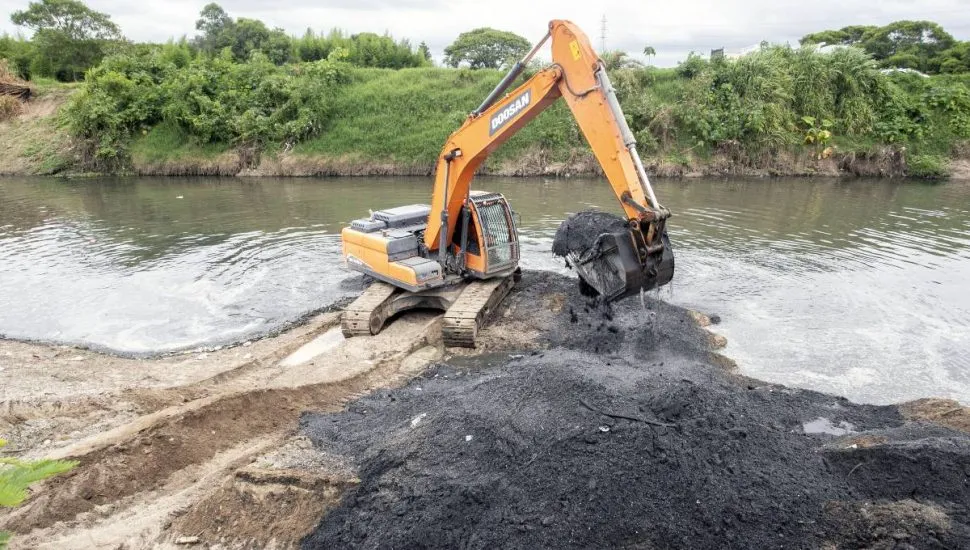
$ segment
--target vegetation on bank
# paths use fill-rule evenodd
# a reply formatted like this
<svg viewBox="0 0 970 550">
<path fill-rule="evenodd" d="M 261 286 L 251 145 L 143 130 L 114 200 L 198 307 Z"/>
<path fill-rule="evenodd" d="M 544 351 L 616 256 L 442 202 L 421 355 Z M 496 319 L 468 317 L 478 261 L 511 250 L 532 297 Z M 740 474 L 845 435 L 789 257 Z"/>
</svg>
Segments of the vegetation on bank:
<svg viewBox="0 0 970 550">
<path fill-rule="evenodd" d="M 36 53 L 49 40 L 75 40 L 77 47 L 97 45 L 98 63 L 89 69 L 59 118 L 59 126 L 74 139 L 75 171 L 125 172 L 147 165 L 179 165 L 173 173 L 192 173 L 192 162 L 229 162 L 229 171 L 258 167 L 264 159 L 307 159 L 383 167 L 384 172 L 428 173 L 442 144 L 502 76 L 501 70 L 530 46 L 522 37 L 488 28 L 462 33 L 446 51 L 449 68 L 432 68 L 428 48 L 367 33 L 318 35 L 311 30 L 297 39 L 254 20 L 231 17 L 215 3 L 202 8 L 195 39 L 153 45 L 125 43 L 108 16 L 94 12 L 76 0 L 40 0 L 14 15 L 38 29 L 31 41 L 0 40 L 0 58 L 24 43 Z M 884 27 L 852 27 L 805 36 L 805 47 L 767 46 L 735 59 L 691 55 L 673 70 L 644 66 L 622 52 L 603 53 L 643 156 L 669 174 L 706 168 L 714 172 L 810 173 L 817 169 L 857 171 L 851 166 L 859 159 L 872 165 L 862 172 L 935 177 L 947 174 L 949 159 L 970 151 L 970 73 L 959 71 L 963 45 L 936 25 L 925 22 L 900 22 Z M 496 153 L 485 168 L 510 173 L 568 172 L 593 168 L 584 140 L 564 105 L 558 103 Z M 928 75 L 884 69 L 896 63 L 908 66 L 915 59 L 915 67 L 956 74 Z M 834 49 L 817 48 L 822 41 L 843 45 Z M 23 67 L 14 54 L 12 70 Z"/>
<path fill-rule="evenodd" d="M 110 56 L 92 72 L 63 112 L 71 133 L 88 145 L 86 158 L 95 170 L 122 170 L 131 164 L 133 150 L 153 161 L 215 154 L 232 149 L 243 151 L 247 161 L 256 163 L 262 154 L 311 155 L 401 166 L 431 166 L 444 141 L 502 76 L 501 71 L 435 68 L 392 70 L 356 68 L 337 55 L 321 61 L 278 66 L 259 53 L 239 64 L 228 55 L 191 57 L 182 45 L 166 45 L 145 53 Z M 854 47 L 821 54 L 813 49 L 771 46 L 736 60 L 705 60 L 694 55 L 674 69 L 630 68 L 615 70 L 613 80 L 644 155 L 658 162 L 687 166 L 702 165 L 720 156 L 739 168 L 766 168 L 782 153 L 819 160 L 850 154 L 873 157 L 903 150 L 913 176 L 938 176 L 946 174 L 946 162 L 970 137 L 970 78 L 958 75 L 927 77 L 904 73 L 883 73 L 869 56 Z M 558 104 L 500 150 L 491 165 L 536 154 L 547 164 L 567 162 L 587 149 L 565 105 Z"/>
</svg>

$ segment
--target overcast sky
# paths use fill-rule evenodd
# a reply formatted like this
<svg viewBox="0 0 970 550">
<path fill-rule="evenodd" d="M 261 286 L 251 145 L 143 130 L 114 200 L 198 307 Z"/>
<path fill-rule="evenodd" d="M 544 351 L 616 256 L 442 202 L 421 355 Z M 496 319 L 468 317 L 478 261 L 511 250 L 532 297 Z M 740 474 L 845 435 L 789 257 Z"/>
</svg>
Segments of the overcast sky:
<svg viewBox="0 0 970 550">
<path fill-rule="evenodd" d="M 272 27 L 281 27 L 291 34 L 302 34 L 308 26 L 320 31 L 338 27 L 354 32 L 389 32 L 396 38 L 409 38 L 415 43 L 426 41 L 438 59 L 443 49 L 460 33 L 482 25 L 512 31 L 534 41 L 543 36 L 549 18 L 571 19 L 586 31 L 598 50 L 601 46 L 601 19 L 606 15 L 606 47 L 639 54 L 645 45 L 652 45 L 658 53 L 653 63 L 663 66 L 674 65 L 692 50 L 707 53 L 713 48 L 724 47 L 730 52 L 765 41 L 797 44 L 797 39 L 806 33 L 854 24 L 882 24 L 901 19 L 929 19 L 940 23 L 960 40 L 970 40 L 970 0 L 531 0 L 290 0 L 283 2 L 252 0 L 224 0 L 219 3 L 234 17 L 259 18 Z M 111 15 L 128 38 L 138 41 L 163 41 L 171 37 L 194 36 L 194 22 L 206 0 L 87 0 L 88 6 Z M 17 28 L 9 22 L 9 13 L 26 7 L 28 0 L 0 0 L 0 31 L 17 32 Z"/>
</svg>

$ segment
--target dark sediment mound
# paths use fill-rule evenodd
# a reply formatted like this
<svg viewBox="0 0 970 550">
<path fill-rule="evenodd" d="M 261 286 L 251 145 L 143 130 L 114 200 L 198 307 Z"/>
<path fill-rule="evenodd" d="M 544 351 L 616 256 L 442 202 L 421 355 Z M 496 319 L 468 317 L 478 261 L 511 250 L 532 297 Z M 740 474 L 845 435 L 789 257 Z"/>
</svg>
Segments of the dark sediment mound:
<svg viewBox="0 0 970 550">
<path fill-rule="evenodd" d="M 608 309 L 590 307 L 571 292 L 573 281 L 546 274 L 527 273 L 511 304 L 532 304 L 510 314 L 550 317 L 541 339 L 547 350 L 456 359 L 436 367 L 404 388 L 370 395 L 339 414 L 305 414 L 300 424 L 318 446 L 352 459 L 361 482 L 303 543 L 306 548 L 926 548 L 969 548 L 970 442 L 966 434 L 935 425 L 907 423 L 896 408 L 859 405 L 829 395 L 772 385 L 734 375 L 716 366 L 707 346 L 707 333 L 694 324 L 686 311 L 657 301 L 628 300 Z M 555 313 L 547 312 L 541 296 L 566 294 Z"/>
</svg>

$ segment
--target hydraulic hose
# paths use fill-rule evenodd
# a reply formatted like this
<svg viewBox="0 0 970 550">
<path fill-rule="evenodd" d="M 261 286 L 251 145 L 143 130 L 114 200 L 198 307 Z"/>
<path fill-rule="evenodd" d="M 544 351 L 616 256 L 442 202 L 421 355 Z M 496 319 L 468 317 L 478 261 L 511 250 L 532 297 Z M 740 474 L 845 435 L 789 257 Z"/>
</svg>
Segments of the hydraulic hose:
<svg viewBox="0 0 970 550">
<path fill-rule="evenodd" d="M 516 62 L 510 70 L 489 94 L 478 108 L 472 112 L 472 116 L 478 116 L 492 105 L 522 73 L 531 59 L 550 37 L 550 33 L 547 33 L 530 51 L 527 55 L 520 60 Z"/>
</svg>

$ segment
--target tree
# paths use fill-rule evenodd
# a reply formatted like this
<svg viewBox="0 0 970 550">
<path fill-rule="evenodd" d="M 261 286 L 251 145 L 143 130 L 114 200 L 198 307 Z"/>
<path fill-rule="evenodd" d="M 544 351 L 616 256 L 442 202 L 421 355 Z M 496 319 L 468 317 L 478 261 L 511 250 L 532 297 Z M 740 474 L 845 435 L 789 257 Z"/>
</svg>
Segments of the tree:
<svg viewBox="0 0 970 550">
<path fill-rule="evenodd" d="M 940 72 L 942 64 L 952 58 L 946 53 L 959 44 L 956 40 L 939 25 L 929 21 L 897 21 L 883 27 L 869 26 L 850 26 L 837 30 L 829 30 L 806 35 L 800 40 L 804 44 L 827 44 L 850 45 L 861 47 L 884 66 L 891 67 L 910 68 L 929 73 Z"/>
<path fill-rule="evenodd" d="M 14 24 L 30 28 L 37 32 L 44 30 L 57 31 L 73 41 L 79 41 L 95 39 L 106 40 L 114 40 L 120 38 L 120 29 L 112 22 L 107 14 L 94 11 L 78 0 L 41 0 L 37 2 L 30 2 L 27 10 L 14 12 L 11 16 L 11 20 Z"/>
<path fill-rule="evenodd" d="M 898 21 L 866 34 L 864 44 L 865 49 L 877 59 L 886 59 L 894 55 L 902 53 L 908 53 L 927 58 L 934 56 L 944 50 L 953 46 L 955 42 L 954 38 L 939 25 L 928 21 Z"/>
<path fill-rule="evenodd" d="M 526 39 L 513 33 L 489 28 L 480 28 L 460 34 L 456 41 L 445 49 L 445 63 L 450 66 L 455 67 L 467 62 L 472 69 L 491 68 L 495 69 L 509 66 L 522 57 L 530 50 L 531 46 Z"/>
<path fill-rule="evenodd" d="M 970 42 L 958 42 L 955 46 L 944 52 L 940 57 L 940 72 L 945 73 L 963 73 L 970 72 Z"/>
<path fill-rule="evenodd" d="M 121 40 L 120 28 L 110 20 L 109 15 L 92 10 L 79 0 L 41 0 L 30 2 L 27 9 L 15 12 L 10 17 L 14 24 L 34 30 L 33 41 L 37 52 L 31 66 L 40 68 L 40 76 L 55 76 L 61 80 L 79 80 L 87 69 L 97 64 L 104 57 L 104 48 L 108 43 Z"/>
<path fill-rule="evenodd" d="M 196 44 L 204 51 L 210 54 L 217 52 L 226 47 L 231 47 L 230 30 L 236 24 L 220 5 L 212 2 L 203 7 L 200 13 L 200 17 L 196 22 L 196 29 L 203 34 L 196 38 Z"/>
<path fill-rule="evenodd" d="M 432 54 L 429 47 L 426 42 L 422 41 L 418 47 L 418 51 L 420 54 L 426 61 L 431 62 L 432 60 Z"/>
<path fill-rule="evenodd" d="M 656 56 L 656 51 L 654 47 L 647 45 L 649 46 L 645 46 L 643 50 L 643 54 L 648 58 L 648 62 L 652 57 Z"/>
<path fill-rule="evenodd" d="M 292 39 L 280 28 L 269 30 L 261 20 L 242 18 L 233 20 L 222 7 L 215 3 L 210 3 L 203 8 L 196 23 L 196 29 L 202 33 L 194 39 L 199 48 L 211 56 L 227 48 L 231 50 L 234 59 L 239 62 L 246 62 L 255 51 L 263 52 L 275 65 L 282 65 L 292 58 Z"/>
<path fill-rule="evenodd" d="M 254 51 L 262 51 L 269 39 L 269 30 L 262 21 L 245 18 L 238 18 L 235 22 L 229 29 L 228 37 L 230 42 L 230 48 L 235 59 L 240 62 L 246 61 Z"/>
<path fill-rule="evenodd" d="M 802 44 L 854 45 L 860 44 L 864 39 L 866 35 L 879 29 L 879 27 L 873 26 L 848 26 L 838 30 L 833 30 L 823 31 L 806 35 L 799 41 Z"/>
<path fill-rule="evenodd" d="M 269 32 L 268 39 L 262 44 L 262 49 L 273 63 L 277 65 L 282 65 L 290 61 L 295 57 L 293 45 L 293 41 L 290 36 L 286 34 L 284 30 L 280 28 L 275 28 Z"/>
</svg>

